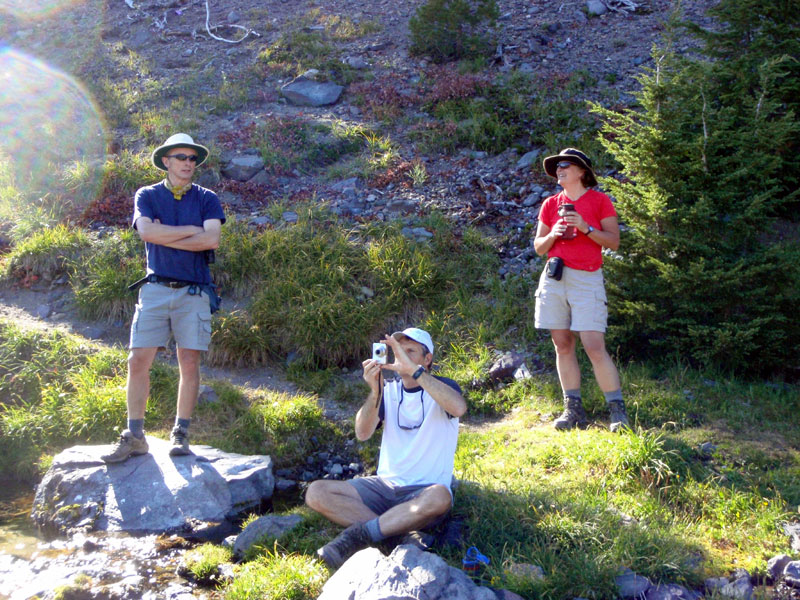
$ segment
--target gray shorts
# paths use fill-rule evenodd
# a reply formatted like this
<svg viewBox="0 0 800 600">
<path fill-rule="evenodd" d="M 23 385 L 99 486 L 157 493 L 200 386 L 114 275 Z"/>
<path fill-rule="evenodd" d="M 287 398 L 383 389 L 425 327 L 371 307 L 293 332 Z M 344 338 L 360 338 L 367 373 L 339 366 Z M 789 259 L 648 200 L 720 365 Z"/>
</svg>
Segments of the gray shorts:
<svg viewBox="0 0 800 600">
<path fill-rule="evenodd" d="M 355 487 L 365 505 L 376 514 L 380 515 L 397 505 L 407 502 L 419 496 L 422 492 L 433 484 L 427 484 L 404 486 L 390 486 L 383 478 L 376 476 L 360 477 L 347 481 Z M 430 525 L 435 525 L 447 515 L 443 515 Z"/>
<path fill-rule="evenodd" d="M 574 269 L 564 266 L 562 276 L 559 281 L 547 276 L 545 270 L 541 275 L 536 293 L 535 327 L 546 329 L 568 329 L 576 332 L 585 331 L 594 331 L 605 332 L 607 327 L 607 302 L 602 269 L 593 272 Z"/>
<path fill-rule="evenodd" d="M 143 348 L 166 347 L 172 333 L 179 348 L 204 351 L 208 350 L 211 338 L 211 318 L 209 298 L 205 293 L 189 294 L 190 286 L 175 289 L 155 283 L 147 283 L 140 288 L 138 301 L 131 326 L 130 339 L 130 348 Z"/>
</svg>

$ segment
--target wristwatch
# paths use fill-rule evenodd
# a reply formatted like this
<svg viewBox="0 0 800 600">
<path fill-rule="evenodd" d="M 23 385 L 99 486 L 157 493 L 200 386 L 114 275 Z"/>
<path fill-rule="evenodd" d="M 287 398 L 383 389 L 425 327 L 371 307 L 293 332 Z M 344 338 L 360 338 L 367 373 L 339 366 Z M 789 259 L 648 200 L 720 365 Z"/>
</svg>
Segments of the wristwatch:
<svg viewBox="0 0 800 600">
<path fill-rule="evenodd" d="M 425 372 L 425 368 L 423 366 L 419 365 L 418 364 L 418 368 L 412 375 L 412 379 L 416 380 Z"/>
<path fill-rule="evenodd" d="M 590 225 L 588 225 L 588 228 L 586 234 L 587 236 L 593 232 L 596 231 L 594 227 Z"/>
</svg>

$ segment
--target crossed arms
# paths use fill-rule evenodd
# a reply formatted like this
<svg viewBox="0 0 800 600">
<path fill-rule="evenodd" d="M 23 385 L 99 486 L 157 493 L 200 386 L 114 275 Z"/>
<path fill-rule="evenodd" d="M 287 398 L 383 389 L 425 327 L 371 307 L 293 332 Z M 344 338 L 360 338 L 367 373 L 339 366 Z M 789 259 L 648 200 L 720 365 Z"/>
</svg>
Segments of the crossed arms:
<svg viewBox="0 0 800 600">
<path fill-rule="evenodd" d="M 143 241 L 176 249 L 191 251 L 200 251 L 219 248 L 221 224 L 221 219 L 208 219 L 204 221 L 202 227 L 191 225 L 172 226 L 161 224 L 158 218 L 154 221 L 148 217 L 141 216 L 136 221 L 136 228 L 140 237 Z"/>
</svg>

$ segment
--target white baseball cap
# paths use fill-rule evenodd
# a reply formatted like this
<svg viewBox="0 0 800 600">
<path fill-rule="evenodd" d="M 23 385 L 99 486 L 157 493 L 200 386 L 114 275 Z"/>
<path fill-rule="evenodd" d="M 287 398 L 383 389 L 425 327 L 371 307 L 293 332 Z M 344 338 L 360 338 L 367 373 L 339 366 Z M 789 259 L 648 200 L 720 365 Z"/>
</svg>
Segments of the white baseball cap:
<svg viewBox="0 0 800 600">
<path fill-rule="evenodd" d="M 404 338 L 408 338 L 425 346 L 429 353 L 433 354 L 434 348 L 432 339 L 429 333 L 421 329 L 412 327 L 404 330 L 393 333 L 391 336 L 400 341 Z"/>
</svg>

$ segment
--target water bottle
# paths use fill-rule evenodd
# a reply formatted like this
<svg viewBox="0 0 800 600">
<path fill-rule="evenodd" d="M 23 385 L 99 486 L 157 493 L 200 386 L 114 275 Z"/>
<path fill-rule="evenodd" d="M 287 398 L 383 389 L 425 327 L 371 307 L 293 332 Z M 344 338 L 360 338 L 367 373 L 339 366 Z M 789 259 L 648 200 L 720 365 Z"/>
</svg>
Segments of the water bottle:
<svg viewBox="0 0 800 600">
<path fill-rule="evenodd" d="M 577 228 L 572 225 L 568 225 L 564 233 L 560 238 L 566 240 L 575 238 L 577 235 Z M 568 203 L 563 203 L 559 208 L 558 212 L 559 216 L 564 217 L 566 213 L 575 210 L 574 204 Z"/>
</svg>

